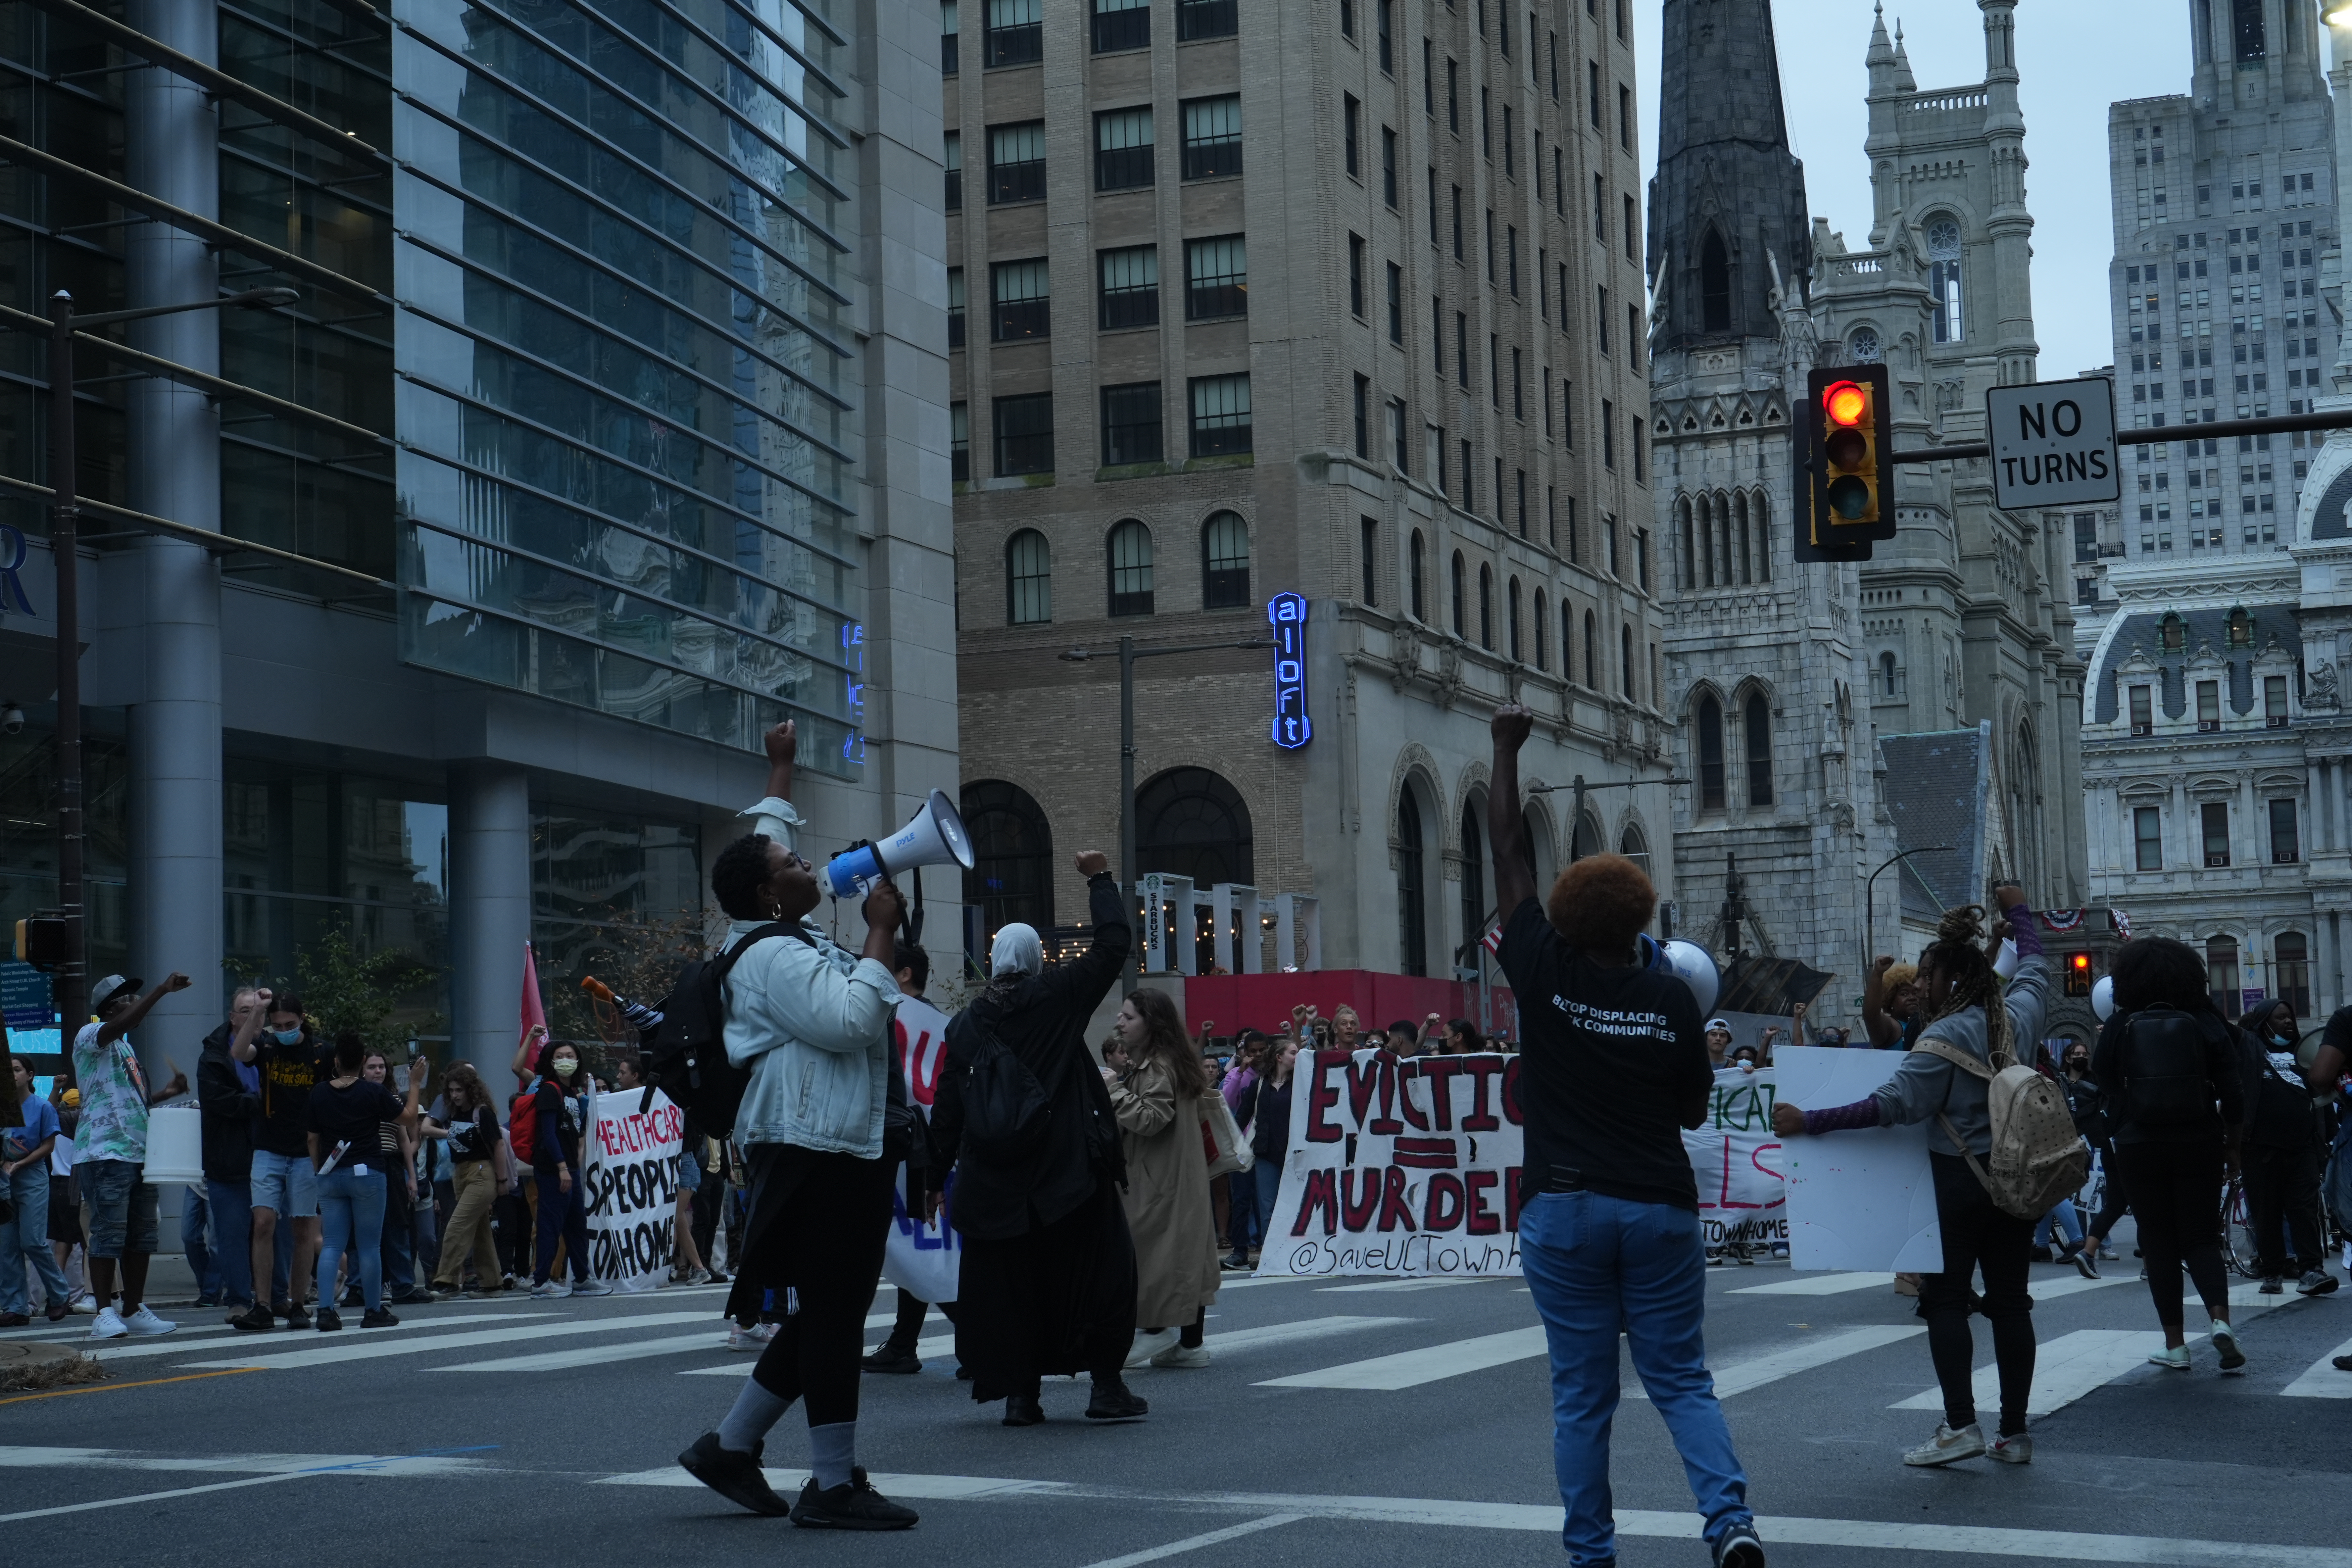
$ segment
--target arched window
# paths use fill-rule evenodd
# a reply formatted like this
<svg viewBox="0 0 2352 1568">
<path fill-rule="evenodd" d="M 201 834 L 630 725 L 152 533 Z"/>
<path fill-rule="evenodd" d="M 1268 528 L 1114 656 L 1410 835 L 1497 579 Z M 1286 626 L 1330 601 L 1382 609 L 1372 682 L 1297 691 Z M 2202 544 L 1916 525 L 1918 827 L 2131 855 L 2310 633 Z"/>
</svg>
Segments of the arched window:
<svg viewBox="0 0 2352 1568">
<path fill-rule="evenodd" d="M 1475 797 L 1465 801 L 1460 826 L 1462 864 L 1461 896 L 1465 961 L 1475 962 L 1478 956 L 1475 945 L 1485 933 L 1486 905 L 1484 842 L 1480 828 L 1478 803 Z"/>
<path fill-rule="evenodd" d="M 2287 1002 L 2294 1009 L 2298 1020 L 2308 1020 L 2311 1016 L 2307 940 L 2302 933 L 2285 932 L 2273 938 L 2273 983 L 2272 993 L 2275 999 Z"/>
<path fill-rule="evenodd" d="M 1533 598 L 1532 645 L 1535 656 L 1535 662 L 1539 671 L 1549 671 L 1549 647 L 1545 593 L 1538 589 Z"/>
<path fill-rule="evenodd" d="M 1751 807 L 1770 805 L 1773 802 L 1773 783 L 1769 710 L 1766 699 L 1759 693 L 1750 693 L 1744 711 L 1745 750 L 1748 771 L 1748 803 Z"/>
<path fill-rule="evenodd" d="M 1160 872 L 1189 877 L 1203 890 L 1220 883 L 1251 884 L 1253 878 L 1252 830 L 1248 809 L 1236 790 L 1221 776 L 1204 768 L 1184 767 L 1160 773 L 1137 791 L 1136 805 L 1139 873 Z"/>
<path fill-rule="evenodd" d="M 1731 585 L 1735 580 L 1735 566 L 1730 498 L 1719 494 L 1715 498 L 1713 511 L 1717 542 L 1717 582 L 1723 585 Z"/>
<path fill-rule="evenodd" d="M 2226 1017 L 2234 1017 L 2242 1009 L 2242 1002 L 2240 994 L 2240 948 L 2235 937 L 2225 934 L 2217 934 L 2208 939 L 2205 953 L 2210 995 L 2217 1010 Z"/>
<path fill-rule="evenodd" d="M 1699 585 L 1696 574 L 1696 561 L 1691 502 L 1687 497 L 1677 497 L 1675 503 L 1675 515 L 1680 547 L 1678 568 L 1678 585 L 1685 590 L 1692 590 Z"/>
<path fill-rule="evenodd" d="M 2168 612 L 2162 618 L 2159 625 L 2159 650 L 2167 652 L 2185 651 L 2185 624 L 2177 614 Z"/>
<path fill-rule="evenodd" d="M 1209 517 L 1202 531 L 1204 607 L 1212 609 L 1244 606 L 1250 604 L 1250 554 L 1247 525 L 1236 512 L 1222 510 Z"/>
<path fill-rule="evenodd" d="M 1650 858 L 1645 838 L 1637 827 L 1629 823 L 1621 837 L 1619 853 L 1647 874 L 1650 868 Z"/>
<path fill-rule="evenodd" d="M 1410 538 L 1409 561 L 1410 608 L 1413 619 L 1426 622 L 1424 602 L 1424 539 L 1420 530 L 1413 530 Z"/>
<path fill-rule="evenodd" d="M 1696 711 L 1699 801 L 1702 810 L 1721 810 L 1726 805 L 1725 757 L 1722 707 L 1712 692 L 1702 695 Z"/>
<path fill-rule="evenodd" d="M 1605 844 L 1605 834 L 1601 824 L 1588 812 L 1576 826 L 1571 847 L 1571 861 L 1601 852 Z"/>
<path fill-rule="evenodd" d="M 1707 498 L 1702 495 L 1697 500 L 1696 512 L 1699 551 L 1700 578 L 1703 586 L 1713 586 L 1717 581 L 1711 507 Z"/>
<path fill-rule="evenodd" d="M 1048 821 L 1035 801 L 1018 786 L 1003 781 L 985 780 L 964 784 L 960 792 L 959 809 L 974 853 L 975 866 L 963 873 L 964 903 L 981 909 L 984 926 L 989 934 L 1008 922 L 1026 922 L 1044 931 L 1054 924 L 1052 842 Z"/>
<path fill-rule="evenodd" d="M 1507 622 L 1508 654 L 1514 663 L 1523 661 L 1521 626 L 1521 587 L 1518 578 L 1513 577 L 1507 584 Z"/>
<path fill-rule="evenodd" d="M 1463 554 L 1456 550 L 1451 559 L 1451 604 L 1452 631 L 1456 637 L 1466 639 L 1465 584 L 1466 565 Z"/>
<path fill-rule="evenodd" d="M 1751 521 L 1758 558 L 1757 582 L 1770 583 L 1772 543 L 1769 528 L 1769 500 L 1760 490 L 1751 498 Z"/>
<path fill-rule="evenodd" d="M 1621 629 L 1621 671 L 1622 694 L 1630 700 L 1634 695 L 1634 680 L 1633 642 L 1630 626 L 1622 626 Z"/>
<path fill-rule="evenodd" d="M 1751 566 L 1748 500 L 1745 491 L 1734 495 L 1733 503 L 1735 524 L 1735 558 L 1738 569 L 1738 582 L 1745 585 L 1752 582 Z"/>
<path fill-rule="evenodd" d="M 1109 614 L 1114 616 L 1150 615 L 1154 610 L 1152 577 L 1153 551 L 1150 531 L 1141 521 L 1129 519 L 1116 525 L 1109 535 L 1108 555 L 1109 580 Z"/>
<path fill-rule="evenodd" d="M 1700 254 L 1700 280 L 1702 331 L 1708 332 L 1723 332 L 1731 330 L 1732 293 L 1730 269 L 1727 249 L 1719 231 L 1710 227 L 1702 244 Z"/>
<path fill-rule="evenodd" d="M 1034 529 L 1024 529 L 1014 533 L 1007 543 L 1008 623 L 1016 626 L 1051 622 L 1052 616 L 1050 548 L 1044 534 Z"/>
<path fill-rule="evenodd" d="M 1490 567 L 1482 562 L 1478 575 L 1478 624 L 1480 647 L 1490 651 L 1495 647 L 1493 618 L 1493 574 Z"/>
<path fill-rule="evenodd" d="M 1401 792 L 1398 811 L 1398 903 L 1402 971 L 1408 975 L 1426 975 L 1427 970 L 1424 897 L 1425 858 L 1422 816 L 1413 791 L 1409 784 Z"/>
<path fill-rule="evenodd" d="M 1936 301 L 1933 335 L 1937 343 L 1958 342 L 1964 339 L 1964 324 L 1961 258 L 1961 233 L 1958 223 L 1950 217 L 1938 217 L 1929 222 L 1926 235 L 1929 259 L 1929 289 Z"/>
<path fill-rule="evenodd" d="M 1584 658 L 1585 683 L 1588 688 L 1599 691 L 1603 678 L 1598 662 L 1597 624 L 1593 611 L 1586 611 L 1584 617 Z"/>
<path fill-rule="evenodd" d="M 1895 658 L 1892 651 L 1882 652 L 1878 661 L 1882 689 L 1885 695 L 1891 697 L 1897 696 L 1897 676 Z"/>
<path fill-rule="evenodd" d="M 2229 648 L 2252 647 L 2254 630 L 2252 617 L 2244 608 L 2233 608 L 2227 616 L 2226 641 Z"/>
</svg>

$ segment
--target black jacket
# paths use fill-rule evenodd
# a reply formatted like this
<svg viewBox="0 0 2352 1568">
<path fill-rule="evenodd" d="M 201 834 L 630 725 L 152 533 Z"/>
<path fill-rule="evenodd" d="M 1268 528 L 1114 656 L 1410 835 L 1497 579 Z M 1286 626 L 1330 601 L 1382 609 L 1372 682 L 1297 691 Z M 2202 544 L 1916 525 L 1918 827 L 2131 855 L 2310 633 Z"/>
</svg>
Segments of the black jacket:
<svg viewBox="0 0 2352 1568">
<path fill-rule="evenodd" d="M 201 1048 L 196 1083 L 201 1119 L 202 1165 L 207 1179 L 224 1183 L 246 1183 L 251 1178 L 254 1121 L 260 1110 L 260 1094 L 246 1089 L 229 1049 L 236 1029 L 225 1022 L 205 1037 Z"/>
<path fill-rule="evenodd" d="M 2189 1016 L 2197 1021 L 2203 1037 L 2205 1075 L 2216 1106 L 2197 1127 L 2146 1129 L 2137 1125 L 2131 1115 L 2130 1088 L 2125 1069 L 2124 1041 L 2133 1014 L 2118 1011 L 2106 1024 L 2092 1052 L 2091 1076 L 2105 1091 L 2108 1126 L 2115 1144 L 2221 1142 L 2225 1128 L 2236 1129 L 2244 1122 L 2243 1051 L 2235 1027 L 2209 1007 Z"/>
<path fill-rule="evenodd" d="M 1013 1165 L 989 1164 L 961 1149 L 963 1121 L 962 1089 L 976 1035 L 968 1008 L 950 1022 L 929 1124 L 933 1153 L 925 1175 L 928 1186 L 938 1191 L 951 1165 L 956 1173 L 950 1220 L 966 1237 L 1003 1240 L 1059 1220 L 1087 1200 L 1101 1178 L 1124 1184 L 1124 1161 L 1113 1110 L 1085 1031 L 1096 1008 L 1125 971 L 1133 942 L 1124 893 L 1107 872 L 1089 880 L 1089 900 L 1096 934 L 1087 952 L 1070 963 L 1046 968 L 1040 975 L 991 986 L 999 1009 L 994 1034 L 1037 1078 L 1052 1110 L 1046 1134 L 1028 1158 Z"/>
<path fill-rule="evenodd" d="M 1251 1126 L 1250 1145 L 1256 1160 L 1280 1162 L 1286 1153 L 1292 1117 L 1291 1112 L 1292 1091 L 1297 1080 L 1295 1068 L 1291 1078 L 1277 1087 L 1260 1075 L 1241 1091 L 1235 1119 L 1244 1126 Z"/>
</svg>

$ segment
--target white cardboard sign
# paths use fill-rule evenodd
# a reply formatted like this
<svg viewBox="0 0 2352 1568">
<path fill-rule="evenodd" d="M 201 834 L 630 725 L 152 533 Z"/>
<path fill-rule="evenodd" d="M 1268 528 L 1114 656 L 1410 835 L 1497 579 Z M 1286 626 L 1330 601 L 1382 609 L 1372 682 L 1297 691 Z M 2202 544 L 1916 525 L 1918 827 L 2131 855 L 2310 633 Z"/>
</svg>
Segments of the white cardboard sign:
<svg viewBox="0 0 2352 1568">
<path fill-rule="evenodd" d="M 1862 1130 L 1787 1139 L 1779 1154 L 1785 1175 L 1792 1268 L 1879 1272 L 1935 1272 L 1942 1268 L 1941 1241 L 1924 1125 Z M 1774 1055 L 1777 1100 L 1812 1110 L 1838 1107 L 1863 1099 L 1885 1082 L 1904 1058 L 1899 1051 L 1788 1047 Z"/>
</svg>

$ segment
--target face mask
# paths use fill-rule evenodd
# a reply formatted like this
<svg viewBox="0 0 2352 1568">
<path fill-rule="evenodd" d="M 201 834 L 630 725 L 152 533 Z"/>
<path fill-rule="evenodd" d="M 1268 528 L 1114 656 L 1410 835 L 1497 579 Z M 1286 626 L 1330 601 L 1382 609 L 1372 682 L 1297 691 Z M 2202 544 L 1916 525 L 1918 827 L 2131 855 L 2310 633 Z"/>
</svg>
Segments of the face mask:
<svg viewBox="0 0 2352 1568">
<path fill-rule="evenodd" d="M 299 1044 L 302 1037 L 302 1030 L 299 1027 L 292 1029 L 272 1031 L 272 1037 L 280 1045 L 290 1046 Z"/>
<path fill-rule="evenodd" d="M 552 1069 L 557 1076 L 567 1079 L 573 1075 L 580 1064 L 573 1058 L 558 1058 L 552 1064 Z"/>
</svg>

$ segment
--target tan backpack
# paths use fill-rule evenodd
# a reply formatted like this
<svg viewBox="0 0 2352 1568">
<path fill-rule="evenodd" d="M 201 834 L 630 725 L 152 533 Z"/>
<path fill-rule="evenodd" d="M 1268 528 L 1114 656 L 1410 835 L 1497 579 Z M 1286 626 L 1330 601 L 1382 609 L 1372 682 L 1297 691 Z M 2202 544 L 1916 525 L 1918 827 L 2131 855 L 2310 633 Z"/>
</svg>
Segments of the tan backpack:
<svg viewBox="0 0 2352 1568">
<path fill-rule="evenodd" d="M 1987 1081 L 1990 1128 L 1990 1169 L 1969 1151 L 1948 1117 L 1939 1112 L 1937 1119 L 1998 1208 L 2017 1218 L 2037 1219 L 2081 1188 L 2088 1173 L 2089 1152 L 2075 1126 L 2062 1089 L 2055 1081 L 2002 1052 L 1991 1067 L 1964 1049 L 1941 1039 L 1926 1037 L 1911 1048 L 1930 1053 Z"/>
</svg>

